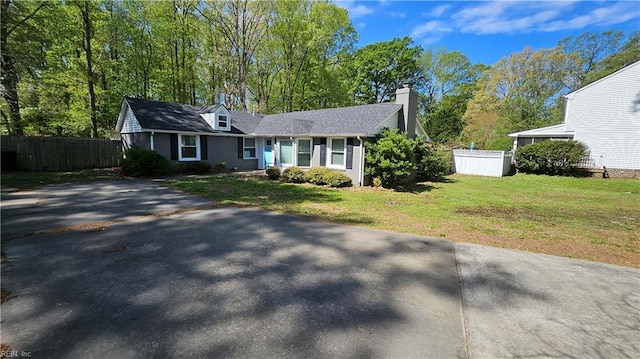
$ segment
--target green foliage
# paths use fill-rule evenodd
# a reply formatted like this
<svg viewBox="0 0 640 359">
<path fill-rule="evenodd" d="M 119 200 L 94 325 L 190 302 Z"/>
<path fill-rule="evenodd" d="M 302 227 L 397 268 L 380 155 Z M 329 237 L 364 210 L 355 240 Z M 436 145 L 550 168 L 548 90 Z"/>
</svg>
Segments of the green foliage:
<svg viewBox="0 0 640 359">
<path fill-rule="evenodd" d="M 589 155 L 585 145 L 576 141 L 542 141 L 518 148 L 515 155 L 516 161 L 516 167 L 519 172 L 552 175 L 574 175 L 579 174 L 578 164 Z"/>
<path fill-rule="evenodd" d="M 409 37 L 404 37 L 382 42 L 370 44 L 358 50 L 345 69 L 350 86 L 350 91 L 358 103 L 378 103 L 392 99 L 398 86 L 404 81 L 413 82 L 418 88 L 424 82 L 422 74 L 418 65 L 418 61 L 422 50 L 420 46 L 411 47 L 412 41 Z"/>
<path fill-rule="evenodd" d="M 386 188 L 393 188 L 406 183 L 410 180 L 411 176 L 417 168 L 414 150 L 415 148 L 415 141 L 408 138 L 398 130 L 393 130 L 385 129 L 382 133 L 378 134 L 372 141 L 367 142 L 366 147 L 366 153 L 365 174 L 375 178 L 380 178 L 382 185 Z"/>
<path fill-rule="evenodd" d="M 508 137 L 504 136 L 497 139 L 488 142 L 484 149 L 488 150 L 505 151 L 511 151 L 513 148 L 513 140 Z"/>
<path fill-rule="evenodd" d="M 121 166 L 124 173 L 126 175 L 134 177 L 150 177 L 169 174 L 170 172 L 170 164 L 168 160 L 160 154 L 154 151 L 135 147 L 125 151 Z"/>
<path fill-rule="evenodd" d="M 306 175 L 305 171 L 298 167 L 294 166 L 285 169 L 282 173 L 281 177 L 284 182 L 293 183 L 302 183 L 307 182 L 308 179 Z"/>
<path fill-rule="evenodd" d="M 316 167 L 309 169 L 306 173 L 307 178 L 310 183 L 318 185 L 328 185 L 332 187 L 347 187 L 352 185 L 352 181 L 345 173 L 333 170 L 326 167 Z"/>
<path fill-rule="evenodd" d="M 213 172 L 216 173 L 223 173 L 227 171 L 227 166 L 226 162 L 219 162 L 221 163 L 217 163 L 213 168 Z"/>
<path fill-rule="evenodd" d="M 382 180 L 380 178 L 376 177 L 377 178 L 373 178 L 372 185 L 375 187 L 382 187 Z"/>
<path fill-rule="evenodd" d="M 182 162 L 178 163 L 177 167 L 177 171 L 182 174 L 207 174 L 212 172 L 213 168 L 208 162 L 204 161 L 190 161 L 188 162 Z"/>
<path fill-rule="evenodd" d="M 279 180 L 281 176 L 281 172 L 279 168 L 274 166 L 271 166 L 267 168 L 265 172 L 270 180 Z"/>
<path fill-rule="evenodd" d="M 415 146 L 414 151 L 416 155 L 417 170 L 416 174 L 416 178 L 420 180 L 435 179 L 440 178 L 449 173 L 451 166 L 451 156 L 450 151 L 437 151 L 428 145 L 421 141 L 416 141 L 414 145 Z"/>
<path fill-rule="evenodd" d="M 337 171 L 330 171 L 325 174 L 323 179 L 325 183 L 331 187 L 348 187 L 352 185 L 352 181 L 345 173 Z"/>
<path fill-rule="evenodd" d="M 327 184 L 325 177 L 329 172 L 333 172 L 332 170 L 326 167 L 313 167 L 306 172 L 306 175 L 310 183 L 318 185 L 323 185 Z"/>
</svg>

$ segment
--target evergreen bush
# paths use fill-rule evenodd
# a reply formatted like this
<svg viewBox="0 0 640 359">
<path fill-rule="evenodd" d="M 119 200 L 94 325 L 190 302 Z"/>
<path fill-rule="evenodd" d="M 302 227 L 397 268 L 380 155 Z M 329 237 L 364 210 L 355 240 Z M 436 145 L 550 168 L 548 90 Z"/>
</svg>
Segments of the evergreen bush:
<svg viewBox="0 0 640 359">
<path fill-rule="evenodd" d="M 134 147 L 123 152 L 123 159 L 121 163 L 122 170 L 125 175 L 135 177 L 150 177 L 170 174 L 170 162 L 160 154 L 151 150 Z"/>
</svg>

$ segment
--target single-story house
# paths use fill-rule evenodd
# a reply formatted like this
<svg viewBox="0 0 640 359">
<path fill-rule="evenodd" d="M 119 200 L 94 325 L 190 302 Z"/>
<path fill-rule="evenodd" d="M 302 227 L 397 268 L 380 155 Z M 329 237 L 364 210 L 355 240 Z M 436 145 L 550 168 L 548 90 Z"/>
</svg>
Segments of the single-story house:
<svg viewBox="0 0 640 359">
<path fill-rule="evenodd" d="M 121 135 L 124 149 L 134 146 L 156 151 L 173 162 L 206 161 L 214 165 L 225 161 L 228 168 L 247 169 L 264 169 L 269 166 L 278 166 L 281 170 L 294 165 L 305 169 L 322 166 L 345 172 L 355 184 L 362 185 L 364 180 L 365 139 L 376 135 L 385 128 L 402 130 L 410 137 L 421 136 L 428 137 L 416 118 L 418 94 L 408 83 L 397 90 L 395 102 L 267 115 L 258 115 L 228 110 L 223 104 L 202 107 L 124 97 L 116 128 Z"/>
<path fill-rule="evenodd" d="M 591 167 L 624 170 L 640 170 L 640 60 L 618 71 L 566 95 L 564 122 L 557 125 L 509 134 L 514 142 L 513 147 L 514 151 L 519 147 L 539 141 L 550 140 L 573 140 L 582 142 L 589 148 L 591 158 L 589 162 Z"/>
</svg>

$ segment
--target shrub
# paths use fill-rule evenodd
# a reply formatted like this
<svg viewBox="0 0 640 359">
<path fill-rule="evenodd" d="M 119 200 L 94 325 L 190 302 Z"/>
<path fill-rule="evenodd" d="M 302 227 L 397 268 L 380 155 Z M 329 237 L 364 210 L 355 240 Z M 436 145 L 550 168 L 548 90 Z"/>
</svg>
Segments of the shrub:
<svg viewBox="0 0 640 359">
<path fill-rule="evenodd" d="M 380 178 L 376 177 L 377 178 L 373 178 L 372 185 L 375 187 L 382 187 L 382 180 Z"/>
<path fill-rule="evenodd" d="M 307 177 L 305 173 L 301 168 L 294 166 L 295 167 L 290 167 L 285 169 L 282 173 L 281 176 L 283 180 L 283 181 L 291 183 L 302 183 L 307 182 Z"/>
<path fill-rule="evenodd" d="M 416 140 L 411 140 L 398 130 L 393 130 L 385 129 L 382 133 L 377 135 L 373 140 L 367 143 L 365 174 L 381 180 L 384 187 L 388 188 L 392 188 L 405 183 L 409 181 L 413 172 L 417 169 L 414 150 Z"/>
<path fill-rule="evenodd" d="M 332 187 L 346 187 L 352 185 L 352 181 L 345 173 L 333 170 L 326 167 L 314 167 L 306 172 L 307 180 L 311 183 L 318 185 L 328 185 Z"/>
<path fill-rule="evenodd" d="M 271 166 L 267 168 L 265 172 L 270 180 L 276 180 L 280 179 L 281 175 L 280 169 L 279 168 L 274 166 Z"/>
<path fill-rule="evenodd" d="M 227 167 L 226 162 L 220 162 L 215 165 L 213 169 L 214 173 L 223 173 L 227 171 Z"/>
<path fill-rule="evenodd" d="M 316 167 L 309 169 L 306 173 L 309 182 L 318 185 L 323 185 L 327 184 L 325 177 L 326 177 L 329 172 L 335 172 L 326 167 Z"/>
<path fill-rule="evenodd" d="M 208 162 L 202 161 L 192 161 L 188 162 L 179 162 L 177 168 L 179 173 L 186 174 L 207 174 L 212 172 L 213 168 Z"/>
<path fill-rule="evenodd" d="M 511 151 L 513 148 L 513 140 L 506 136 L 505 137 L 501 137 L 493 140 L 488 143 L 485 149 L 487 150 L 506 151 Z"/>
<path fill-rule="evenodd" d="M 414 152 L 415 152 L 417 167 L 416 178 L 422 180 L 439 178 L 447 174 L 451 166 L 450 159 L 450 151 L 444 152 L 439 152 L 433 149 L 428 145 L 423 142 L 416 142 Z"/>
<path fill-rule="evenodd" d="M 149 177 L 170 174 L 170 164 L 168 160 L 160 154 L 152 150 L 137 148 L 134 147 L 125 151 L 124 154 L 124 158 L 121 163 L 122 170 L 125 175 L 136 177 Z"/>
<path fill-rule="evenodd" d="M 516 154 L 516 167 L 519 172 L 528 173 L 552 175 L 572 175 L 580 172 L 578 166 L 582 160 L 588 156 L 588 152 L 586 146 L 580 142 L 572 141 L 541 141 L 517 149 Z"/>
<path fill-rule="evenodd" d="M 352 181 L 345 173 L 331 170 L 328 170 L 323 177 L 324 182 L 331 187 L 347 187 L 352 185 Z"/>
</svg>

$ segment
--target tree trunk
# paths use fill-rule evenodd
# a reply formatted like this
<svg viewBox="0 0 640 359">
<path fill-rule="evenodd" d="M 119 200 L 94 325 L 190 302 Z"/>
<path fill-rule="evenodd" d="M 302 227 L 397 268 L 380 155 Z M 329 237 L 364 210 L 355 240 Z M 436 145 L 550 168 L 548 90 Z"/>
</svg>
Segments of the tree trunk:
<svg viewBox="0 0 640 359">
<path fill-rule="evenodd" d="M 91 138 L 98 138 L 97 125 L 97 119 L 96 98 L 94 88 L 94 76 L 92 64 L 92 51 L 91 47 L 92 27 L 90 16 L 89 1 L 85 0 L 80 8 L 82 17 L 83 25 L 84 39 L 83 43 L 85 52 L 86 62 L 87 62 L 86 66 L 87 82 L 89 94 L 90 106 L 91 130 Z"/>
<path fill-rule="evenodd" d="M 8 129 L 10 134 L 22 136 L 23 134 L 22 122 L 20 113 L 19 100 L 17 88 L 18 82 L 18 78 L 13 58 L 8 47 L 7 35 L 8 37 L 7 21 L 0 21 L 0 46 L 2 78 L 1 82 L 4 88 L 2 96 L 7 102 L 9 106 L 9 124 Z M 8 8 L 11 1 L 2 0 L 1 5 L 1 13 L 0 17 L 3 19 L 8 19 Z"/>
</svg>

